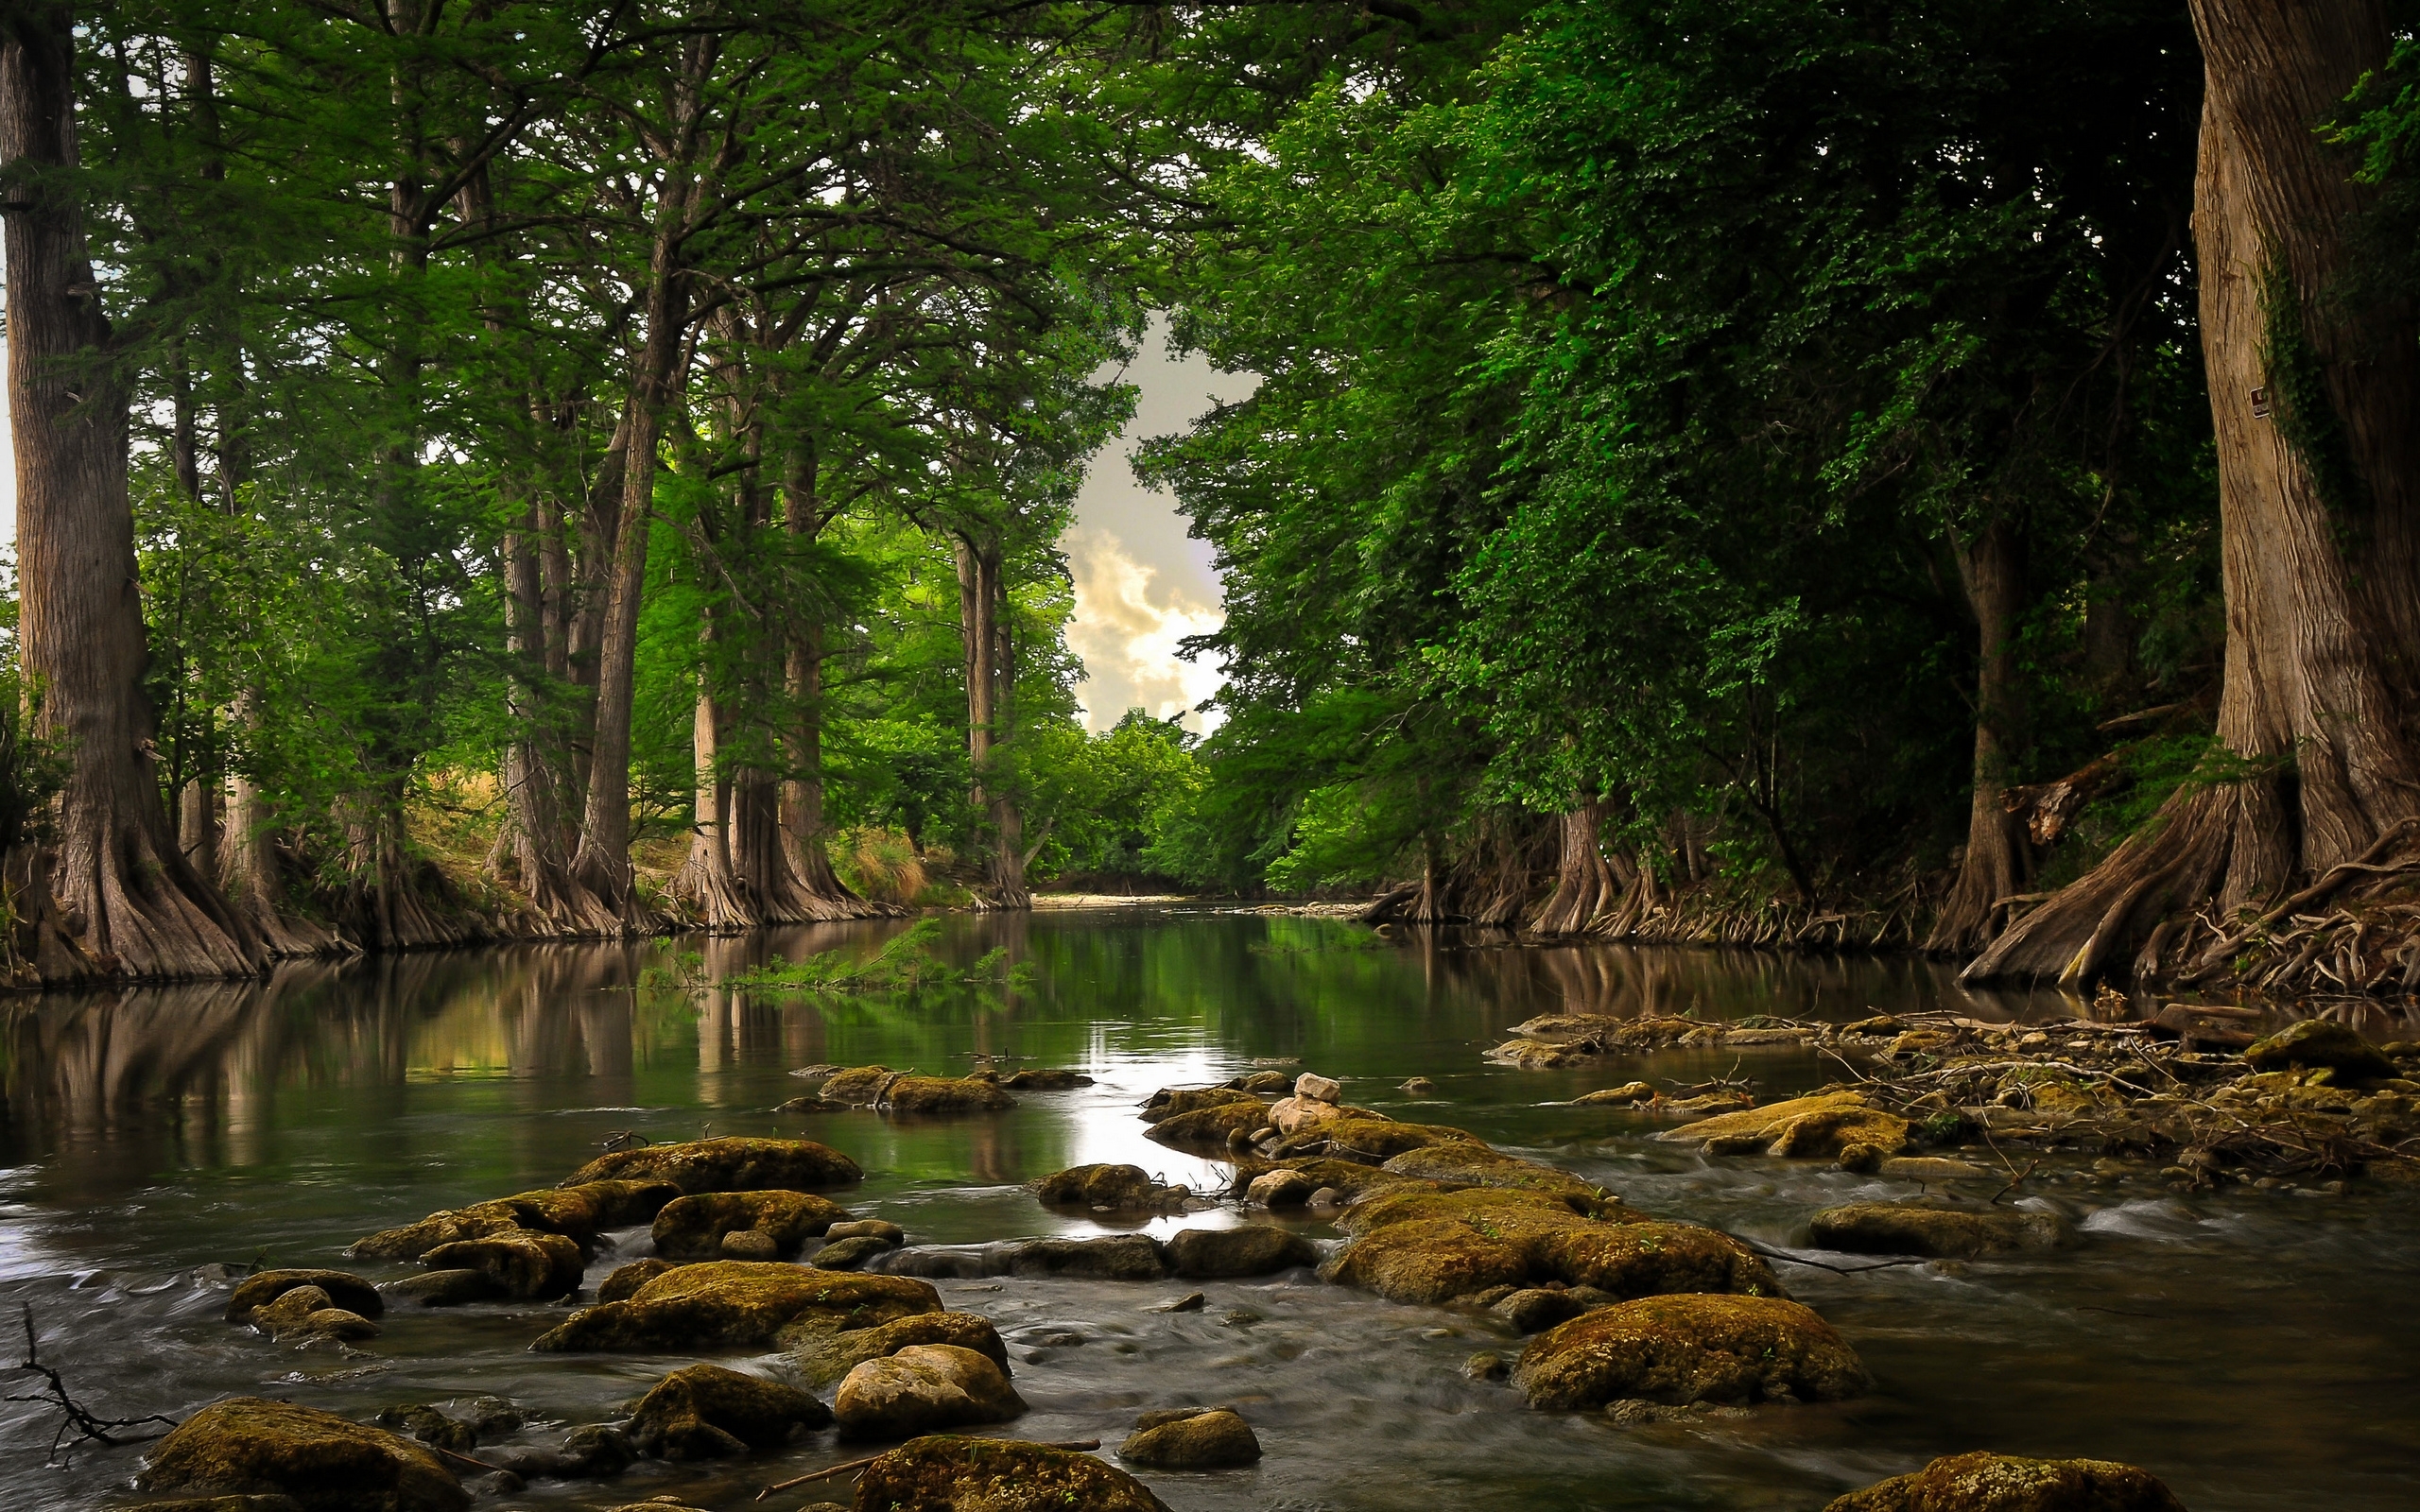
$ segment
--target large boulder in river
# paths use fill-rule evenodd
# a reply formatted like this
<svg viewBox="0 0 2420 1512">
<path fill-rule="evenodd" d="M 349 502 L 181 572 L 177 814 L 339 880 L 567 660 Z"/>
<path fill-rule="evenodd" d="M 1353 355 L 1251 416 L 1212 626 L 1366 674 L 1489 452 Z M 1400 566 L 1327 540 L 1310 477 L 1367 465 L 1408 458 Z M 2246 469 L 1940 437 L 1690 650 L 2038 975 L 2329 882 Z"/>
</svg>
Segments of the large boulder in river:
<svg viewBox="0 0 2420 1512">
<path fill-rule="evenodd" d="M 1153 1092 L 1144 1106 L 1141 1117 L 1145 1123 L 1154 1125 L 1215 1107 L 1249 1105 L 1265 1112 L 1270 1105 L 1265 1100 L 1241 1090 L 1226 1087 L 1174 1089 L 1163 1088 Z"/>
<path fill-rule="evenodd" d="M 563 1234 L 586 1249 L 601 1230 L 645 1222 L 681 1191 L 669 1182 L 656 1179 L 615 1179 L 544 1189 L 434 1213 L 414 1224 L 382 1231 L 356 1241 L 346 1253 L 359 1259 L 414 1260 L 441 1245 L 519 1230 Z"/>
<path fill-rule="evenodd" d="M 722 1137 L 614 1152 L 588 1163 L 564 1183 L 565 1187 L 614 1179 L 668 1181 L 683 1194 L 760 1190 L 809 1190 L 856 1184 L 863 1179 L 863 1171 L 848 1157 L 816 1142 L 740 1137 Z"/>
<path fill-rule="evenodd" d="M 1039 1201 L 1049 1205 L 1146 1211 L 1160 1211 L 1182 1206 L 1191 1194 L 1186 1187 L 1164 1183 L 1137 1165 L 1103 1163 L 1078 1166 L 1048 1175 L 1031 1184 Z"/>
<path fill-rule="evenodd" d="M 1017 1107 L 1016 1099 L 1002 1088 L 994 1073 L 980 1072 L 958 1078 L 905 1076 L 890 1084 L 884 1095 L 884 1105 L 897 1113 L 938 1116 L 1003 1111 Z"/>
<path fill-rule="evenodd" d="M 2185 1512 L 2184 1506 L 2158 1478 L 2134 1466 L 2090 1459 L 2039 1460 L 1979 1452 L 1939 1458 L 1920 1469 L 1842 1496 L 1828 1503 L 1823 1512 Z"/>
<path fill-rule="evenodd" d="M 1394 1224 L 1346 1246 L 1322 1267 L 1322 1278 L 1335 1283 L 1357 1287 L 1399 1302 L 1434 1304 L 1498 1287 L 1517 1286 L 1530 1278 L 1530 1257 L 1525 1245 L 1496 1239 L 1457 1219 L 1443 1218 Z"/>
<path fill-rule="evenodd" d="M 799 1427 L 813 1430 L 829 1425 L 833 1412 L 814 1396 L 791 1386 L 711 1365 L 695 1365 L 672 1372 L 658 1383 L 639 1402 L 627 1432 L 640 1452 L 674 1460 L 717 1458 L 781 1447 Z"/>
<path fill-rule="evenodd" d="M 1167 1275 L 1167 1265 L 1158 1246 L 1146 1234 L 1122 1234 L 1084 1239 L 1046 1238 L 1013 1242 L 990 1250 L 991 1274 L 1110 1280 L 1158 1280 Z"/>
<path fill-rule="evenodd" d="M 156 1446 L 137 1483 L 147 1491 L 191 1495 L 285 1495 L 310 1512 L 461 1512 L 473 1501 L 451 1470 L 431 1451 L 398 1435 L 322 1411 L 252 1398 L 238 1398 L 213 1404 L 193 1414 Z"/>
<path fill-rule="evenodd" d="M 766 1234 L 774 1255 L 784 1259 L 796 1257 L 807 1239 L 823 1234 L 834 1223 L 849 1220 L 850 1211 L 823 1197 L 795 1191 L 756 1190 L 685 1195 L 666 1204 L 654 1219 L 650 1235 L 657 1254 L 669 1259 L 707 1259 L 721 1254 L 724 1236 L 736 1230 Z"/>
<path fill-rule="evenodd" d="M 276 1269 L 258 1272 L 247 1277 L 232 1293 L 224 1316 L 231 1323 L 249 1323 L 255 1308 L 273 1302 L 287 1292 L 310 1285 L 320 1288 L 334 1305 L 372 1318 L 382 1314 L 385 1305 L 376 1288 L 361 1278 L 345 1272 L 322 1269 Z"/>
<path fill-rule="evenodd" d="M 890 1355 L 915 1345 L 944 1344 L 974 1350 L 991 1359 L 1006 1372 L 1009 1367 L 1009 1353 L 993 1322 L 979 1315 L 953 1311 L 914 1314 L 867 1328 L 816 1330 L 800 1323 L 785 1330 L 781 1340 L 794 1363 L 812 1383 L 821 1385 L 842 1378 L 859 1364 Z"/>
<path fill-rule="evenodd" d="M 1458 1128 L 1394 1122 L 1374 1114 L 1356 1116 L 1356 1110 L 1346 1109 L 1346 1116 L 1308 1125 L 1280 1141 L 1270 1152 L 1272 1159 L 1320 1155 L 1378 1166 L 1409 1151 L 1451 1144 L 1485 1145 L 1477 1137 Z"/>
<path fill-rule="evenodd" d="M 2248 1046 L 2243 1058 L 2258 1071 L 2329 1068 L 2338 1081 L 2354 1082 L 2398 1076 L 2396 1065 L 2381 1051 L 2343 1023 L 2324 1020 L 2307 1020 L 2292 1024 Z"/>
<path fill-rule="evenodd" d="M 503 1296 L 518 1299 L 544 1300 L 567 1296 L 579 1289 L 584 1271 L 584 1259 L 579 1245 L 564 1236 L 514 1229 L 484 1237 L 440 1246 L 421 1257 L 430 1270 L 473 1270 L 484 1276 Z"/>
<path fill-rule="evenodd" d="M 2079 1242 L 2071 1224 L 2055 1212 L 1979 1207 L 1947 1207 L 1918 1203 L 1850 1204 L 1819 1211 L 1809 1221 L 1809 1241 L 1820 1247 L 1855 1253 L 1913 1255 L 1940 1258 L 1970 1258 L 1994 1254 L 2064 1247 Z"/>
<path fill-rule="evenodd" d="M 917 1438 L 874 1459 L 861 1473 L 853 1512 L 1060 1512 L 1070 1507 L 1088 1512 L 1169 1512 L 1140 1481 L 1088 1454 L 1012 1440 L 938 1435 Z"/>
<path fill-rule="evenodd" d="M 1662 1141 L 1698 1143 L 1713 1153 L 1747 1153 L 1757 1151 L 1779 1157 L 1835 1159 L 1847 1144 L 1870 1144 L 1882 1156 L 1894 1155 L 1908 1146 L 1910 1121 L 1871 1105 L 1858 1091 L 1823 1093 L 1712 1116 L 1656 1136 Z"/>
<path fill-rule="evenodd" d="M 1853 1349 L 1811 1310 L 1792 1301 L 1770 1297 L 1701 1294 L 1656 1297 L 1595 1310 L 1532 1337 L 1512 1376 L 1534 1408 L 1598 1408 L 1627 1399 L 1679 1405 L 1702 1401 L 1737 1403 L 1782 1400 L 1832 1400 L 1857 1396 L 1870 1387 L 1870 1378 Z"/>
<path fill-rule="evenodd" d="M 1001 1086 L 1017 1091 L 1058 1091 L 1072 1090 L 1095 1085 L 1095 1079 L 1085 1074 L 1069 1070 L 1048 1069 L 1019 1070 L 1003 1079 Z"/>
<path fill-rule="evenodd" d="M 1242 1100 L 1200 1108 L 1158 1121 L 1146 1130 L 1146 1137 L 1161 1143 L 1179 1148 L 1225 1150 L 1232 1135 L 1249 1135 L 1268 1125 L 1269 1106 L 1258 1099 L 1238 1093 Z"/>
<path fill-rule="evenodd" d="M 942 1429 L 1005 1421 L 1027 1409 L 997 1363 L 979 1352 L 948 1345 L 912 1345 L 886 1357 L 865 1361 L 852 1368 L 837 1391 L 833 1410 L 844 1439 L 903 1439 Z"/>
<path fill-rule="evenodd" d="M 1734 1236 L 1707 1227 L 1675 1222 L 1574 1223 L 1539 1235 L 1531 1242 L 1532 1272 L 1569 1286 L 1586 1286 L 1623 1299 L 1675 1293 L 1720 1293 L 1770 1297 L 1787 1296 L 1766 1261 Z"/>
<path fill-rule="evenodd" d="M 1481 1143 L 1448 1142 L 1407 1151 L 1389 1159 L 1380 1169 L 1398 1175 L 1450 1184 L 1534 1191 L 1562 1198 L 1576 1211 L 1592 1214 L 1610 1210 L 1621 1201 L 1596 1185 L 1557 1168 L 1506 1155 Z"/>
<path fill-rule="evenodd" d="M 1205 1469 L 1236 1468 L 1255 1463 L 1263 1452 L 1248 1422 L 1230 1408 L 1184 1408 L 1146 1413 L 1136 1421 L 1136 1430 L 1119 1446 L 1118 1456 L 1127 1463 L 1163 1469 Z"/>
<path fill-rule="evenodd" d="M 1230 1279 L 1263 1276 L 1300 1266 L 1317 1265 L 1321 1258 L 1318 1246 L 1305 1236 L 1270 1225 L 1248 1225 L 1223 1228 L 1186 1228 L 1165 1243 L 1170 1271 L 1177 1277 L 1193 1280 Z"/>
<path fill-rule="evenodd" d="M 773 1342 L 786 1326 L 803 1318 L 817 1326 L 869 1327 L 903 1316 L 942 1311 L 939 1296 L 928 1283 L 906 1277 L 831 1272 L 784 1263 L 721 1261 L 684 1265 L 647 1281 L 628 1300 L 604 1303 L 579 1311 L 529 1346 L 537 1352 L 643 1351 L 725 1347 L 763 1347 Z"/>
</svg>

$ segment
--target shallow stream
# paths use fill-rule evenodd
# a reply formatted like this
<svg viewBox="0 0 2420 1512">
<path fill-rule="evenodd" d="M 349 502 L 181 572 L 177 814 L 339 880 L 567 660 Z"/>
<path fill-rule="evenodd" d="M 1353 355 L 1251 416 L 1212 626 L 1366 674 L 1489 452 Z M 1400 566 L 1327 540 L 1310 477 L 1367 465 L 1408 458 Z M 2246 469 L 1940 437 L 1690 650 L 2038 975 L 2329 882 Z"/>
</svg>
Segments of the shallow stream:
<svg viewBox="0 0 2420 1512">
<path fill-rule="evenodd" d="M 1135 1108 L 1157 1086 L 1206 1084 L 1280 1061 L 1344 1078 L 1348 1101 L 1456 1127 L 1601 1182 L 1645 1212 L 1713 1223 L 1774 1247 L 1799 1246 L 1806 1215 L 1838 1201 L 1914 1195 L 1914 1187 L 1765 1157 L 1711 1158 L 1662 1143 L 1642 1114 L 1557 1103 L 1636 1076 L 1683 1086 L 1723 1074 L 1754 1076 L 1764 1097 L 1827 1080 L 1827 1066 L 1801 1050 L 1658 1056 L 1551 1073 L 1491 1067 L 1480 1057 L 1516 1022 L 1547 1011 L 1848 1018 L 1947 1005 L 1980 1017 L 2061 1018 L 2082 1006 L 2057 995 L 1970 997 L 1932 964 L 1611 947 L 1523 951 L 1431 938 L 1389 945 L 1326 919 L 1158 907 L 947 919 L 946 950 L 962 961 L 1000 945 L 1033 972 L 1029 990 L 929 992 L 908 1000 L 694 993 L 645 984 L 694 943 L 524 948 L 289 968 L 268 983 L 20 1001 L 8 1009 L 0 1168 L 0 1305 L 30 1304 L 43 1358 L 96 1413 L 181 1415 L 228 1394 L 271 1395 L 363 1418 L 387 1405 L 503 1395 L 562 1425 L 605 1420 L 683 1358 L 526 1353 L 564 1309 L 519 1302 L 389 1312 L 384 1335 L 350 1353 L 287 1348 L 221 1320 L 227 1289 L 202 1267 L 249 1262 L 405 1273 L 338 1258 L 351 1239 L 443 1209 L 559 1181 L 623 1129 L 659 1140 L 776 1132 L 836 1145 L 870 1173 L 841 1202 L 935 1244 L 1101 1230 L 1087 1218 L 1043 1210 L 1021 1183 L 1081 1161 L 1131 1161 L 1201 1188 L 1224 1185 L 1223 1169 L 1147 1142 Z M 936 1282 L 949 1307 L 988 1314 L 1009 1339 L 1029 1415 L 1005 1430 L 1023 1438 L 1118 1440 L 1143 1409 L 1232 1402 L 1254 1424 L 1267 1456 L 1252 1470 L 1145 1476 L 1173 1509 L 1817 1508 L 1838 1492 L 1965 1449 L 2122 1459 L 2154 1469 L 2190 1508 L 2411 1508 L 2420 1494 L 2420 1193 L 2354 1181 L 2344 1195 L 2249 1190 L 2179 1198 L 2151 1173 L 2103 1174 L 2079 1155 L 2047 1161 L 2026 1189 L 2082 1223 L 2083 1248 L 2014 1260 L 1836 1272 L 1782 1263 L 1782 1280 L 1857 1347 L 1878 1383 L 1867 1399 L 1637 1425 L 1527 1411 L 1515 1391 L 1462 1377 L 1470 1353 L 1519 1346 L 1489 1314 L 1392 1304 L 1308 1276 L 1207 1284 L 1201 1312 L 1155 1311 L 1196 1286 L 1005 1279 Z M 1066 1066 L 1098 1080 L 991 1117 L 911 1124 L 869 1111 L 777 1118 L 768 1109 L 813 1089 L 793 1069 L 876 1062 L 932 1074 Z M 614 1481 L 537 1484 L 485 1507 L 602 1508 L 674 1493 L 701 1507 L 783 1511 L 847 1493 L 845 1478 L 752 1503 L 758 1486 L 860 1454 L 822 1433 L 780 1453 L 703 1467 L 646 1462 Z M 140 1447 L 50 1450 L 56 1412 L 0 1407 L 0 1507 L 107 1507 L 130 1501 Z M 707 944 L 716 978 L 771 954 L 871 946 L 898 926 L 869 924 Z M 640 1229 L 594 1261 L 588 1283 L 648 1250 Z M 1226 1211 L 1155 1221 L 1153 1232 L 1237 1220 Z M 1417 1101 L 1393 1089 L 1415 1074 L 1438 1088 Z"/>
</svg>

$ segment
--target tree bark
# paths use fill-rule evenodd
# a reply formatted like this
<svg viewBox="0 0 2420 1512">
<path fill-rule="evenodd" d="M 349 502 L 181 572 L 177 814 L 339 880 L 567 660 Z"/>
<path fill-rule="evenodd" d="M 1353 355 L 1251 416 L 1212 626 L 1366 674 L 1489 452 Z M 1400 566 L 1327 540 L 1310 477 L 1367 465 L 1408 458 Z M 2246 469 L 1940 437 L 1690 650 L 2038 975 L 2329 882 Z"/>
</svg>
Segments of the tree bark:
<svg viewBox="0 0 2420 1512">
<path fill-rule="evenodd" d="M 2015 626 L 2025 597 L 2025 564 L 2017 530 L 2007 519 L 1994 519 L 1970 541 L 1951 541 L 1960 574 L 1978 626 L 1979 637 L 1973 776 L 1968 835 L 1958 875 L 1924 947 L 1929 952 L 1967 954 L 1983 948 L 1998 932 L 2001 901 L 2025 892 L 2031 862 L 2021 819 L 2007 810 L 2001 796 L 2013 781 L 2012 762 L 2024 741 L 2025 714 L 2015 659 Z"/>
<path fill-rule="evenodd" d="M 636 643 L 645 579 L 664 409 L 672 402 L 675 374 L 688 319 L 685 280 L 677 260 L 691 187 L 684 174 L 667 175 L 657 206 L 657 231 L 652 242 L 643 344 L 634 363 L 625 414 L 625 468 L 597 657 L 595 723 L 581 834 L 573 868 L 576 879 L 612 911 L 626 934 L 652 934 L 661 922 L 636 891 L 631 862 L 630 765 Z"/>
<path fill-rule="evenodd" d="M 1621 890 L 1601 847 L 1601 817 L 1605 807 L 1601 800 L 1582 800 L 1560 816 L 1561 847 L 1556 888 L 1530 921 L 1530 930 L 1545 936 L 1582 934 L 1616 902 Z"/>
<path fill-rule="evenodd" d="M 163 978 L 251 974 L 266 963 L 262 942 L 177 848 L 155 771 L 154 715 L 140 686 L 147 654 L 128 490 L 129 393 L 116 369 L 113 333 L 103 313 L 72 177 L 76 165 L 72 7 L 61 0 L 22 0 L 0 18 L 0 166 L 14 170 L 5 193 L 9 386 L 17 481 L 21 663 L 38 707 L 36 736 L 66 753 L 71 767 L 59 804 L 53 885 L 63 928 L 105 969 L 131 977 Z"/>
<path fill-rule="evenodd" d="M 2213 759 L 2107 861 L 2021 921 L 1966 970 L 1966 980 L 2055 977 L 2078 985 L 2102 974 L 2155 976 L 2207 962 L 2169 962 L 2135 953 L 2165 914 L 2212 902 L 2227 914 L 2357 855 L 2420 807 L 2420 754 L 2411 727 L 2420 655 L 2420 347 L 2408 305 L 2347 309 L 2331 298 L 2368 194 L 2315 132 L 2366 72 L 2386 65 L 2390 30 L 2376 0 L 2193 0 L 2206 82 L 2194 219 L 2204 341 L 2219 456 L 2227 653 Z"/>
<path fill-rule="evenodd" d="M 1006 910 L 1030 908 L 1032 900 L 1025 883 L 1022 816 L 1012 798 L 997 781 L 994 767 L 1009 678 L 1005 663 L 1003 551 L 995 534 L 987 534 L 979 541 L 973 533 L 956 532 L 953 541 L 960 594 L 962 644 L 969 715 L 969 751 L 975 779 L 970 800 L 989 817 L 993 836 L 985 885 L 977 893 L 978 907 Z"/>
<path fill-rule="evenodd" d="M 693 911 L 698 923 L 711 933 L 736 933 L 763 922 L 753 890 L 735 869 L 733 828 L 735 783 L 720 764 L 722 713 L 702 668 L 693 721 L 693 745 L 696 783 L 690 850 L 673 883 L 673 894 Z M 711 643 L 714 623 L 709 616 L 700 634 Z"/>
<path fill-rule="evenodd" d="M 826 845 L 821 749 L 824 647 L 822 630 L 809 609 L 800 606 L 785 649 L 784 682 L 791 721 L 786 733 L 786 772 L 779 794 L 777 815 L 780 845 L 791 885 L 782 902 L 784 913 L 809 921 L 872 917 L 896 911 L 858 897 L 835 872 Z M 784 466 L 784 527 L 794 546 L 801 546 L 819 536 L 824 522 L 815 485 L 817 459 L 811 445 L 793 446 Z"/>
</svg>

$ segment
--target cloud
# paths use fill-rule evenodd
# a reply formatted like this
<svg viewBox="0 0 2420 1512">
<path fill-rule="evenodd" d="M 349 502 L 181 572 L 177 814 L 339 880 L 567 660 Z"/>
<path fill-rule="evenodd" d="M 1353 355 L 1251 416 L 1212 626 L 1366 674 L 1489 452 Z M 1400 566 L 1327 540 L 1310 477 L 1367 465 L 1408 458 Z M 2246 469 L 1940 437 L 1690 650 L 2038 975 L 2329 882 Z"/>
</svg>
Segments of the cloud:
<svg viewBox="0 0 2420 1512">
<path fill-rule="evenodd" d="M 1095 525 L 1078 525 L 1063 538 L 1074 577 L 1074 613 L 1066 632 L 1068 643 L 1084 663 L 1087 678 L 1077 687 L 1088 729 L 1098 731 L 1113 726 L 1130 708 L 1140 707 L 1161 718 L 1185 713 L 1216 692 L 1222 679 L 1214 662 L 1179 661 L 1176 647 L 1184 637 L 1213 632 L 1222 625 L 1222 613 L 1193 599 L 1158 569 L 1136 559 L 1117 535 Z M 1187 717 L 1187 728 L 1215 728 L 1214 715 Z"/>
</svg>

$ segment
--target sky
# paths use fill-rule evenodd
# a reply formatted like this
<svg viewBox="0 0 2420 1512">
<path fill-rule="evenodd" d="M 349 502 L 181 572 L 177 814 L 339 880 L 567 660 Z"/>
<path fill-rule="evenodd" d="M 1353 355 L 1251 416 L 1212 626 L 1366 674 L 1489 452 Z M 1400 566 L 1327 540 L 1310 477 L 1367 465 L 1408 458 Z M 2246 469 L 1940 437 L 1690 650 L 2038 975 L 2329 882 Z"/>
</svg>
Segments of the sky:
<svg viewBox="0 0 2420 1512">
<path fill-rule="evenodd" d="M 1220 679 L 1215 662 L 1185 662 L 1174 654 L 1182 637 L 1215 631 L 1222 622 L 1219 590 L 1208 543 L 1189 538 L 1169 496 L 1147 490 L 1134 478 L 1129 458 L 1138 440 L 1182 431 L 1218 401 L 1247 398 L 1256 380 L 1215 371 L 1202 358 L 1173 358 L 1165 348 L 1165 325 L 1156 321 L 1122 376 L 1139 389 L 1136 414 L 1117 438 L 1093 459 L 1076 504 L 1074 524 L 1063 540 L 1074 580 L 1075 610 L 1065 635 L 1088 674 L 1077 690 L 1089 730 L 1105 730 L 1136 706 L 1160 719 L 1185 713 L 1217 692 Z M 1217 718 L 1186 714 L 1185 727 L 1205 734 Z"/>
<path fill-rule="evenodd" d="M 1106 730 L 1135 706 L 1162 718 L 1184 713 L 1187 728 L 1206 733 L 1204 717 L 1185 713 L 1216 692 L 1219 679 L 1215 664 L 1184 662 L 1175 654 L 1178 640 L 1219 627 L 1219 593 L 1207 543 L 1189 539 L 1169 497 L 1146 490 L 1133 476 L 1129 458 L 1139 439 L 1182 431 L 1217 400 L 1246 397 L 1254 380 L 1215 372 L 1201 358 L 1177 359 L 1165 351 L 1165 325 L 1155 324 L 1123 375 L 1139 388 L 1136 415 L 1117 438 L 1093 460 L 1076 505 L 1075 523 L 1063 541 L 1074 577 L 1075 612 L 1066 636 L 1088 673 L 1077 690 L 1089 730 Z M 0 382 L 0 542 L 14 544 L 16 496 L 5 382 Z M 0 371 L 5 371 L 6 341 L 0 338 Z"/>
</svg>

